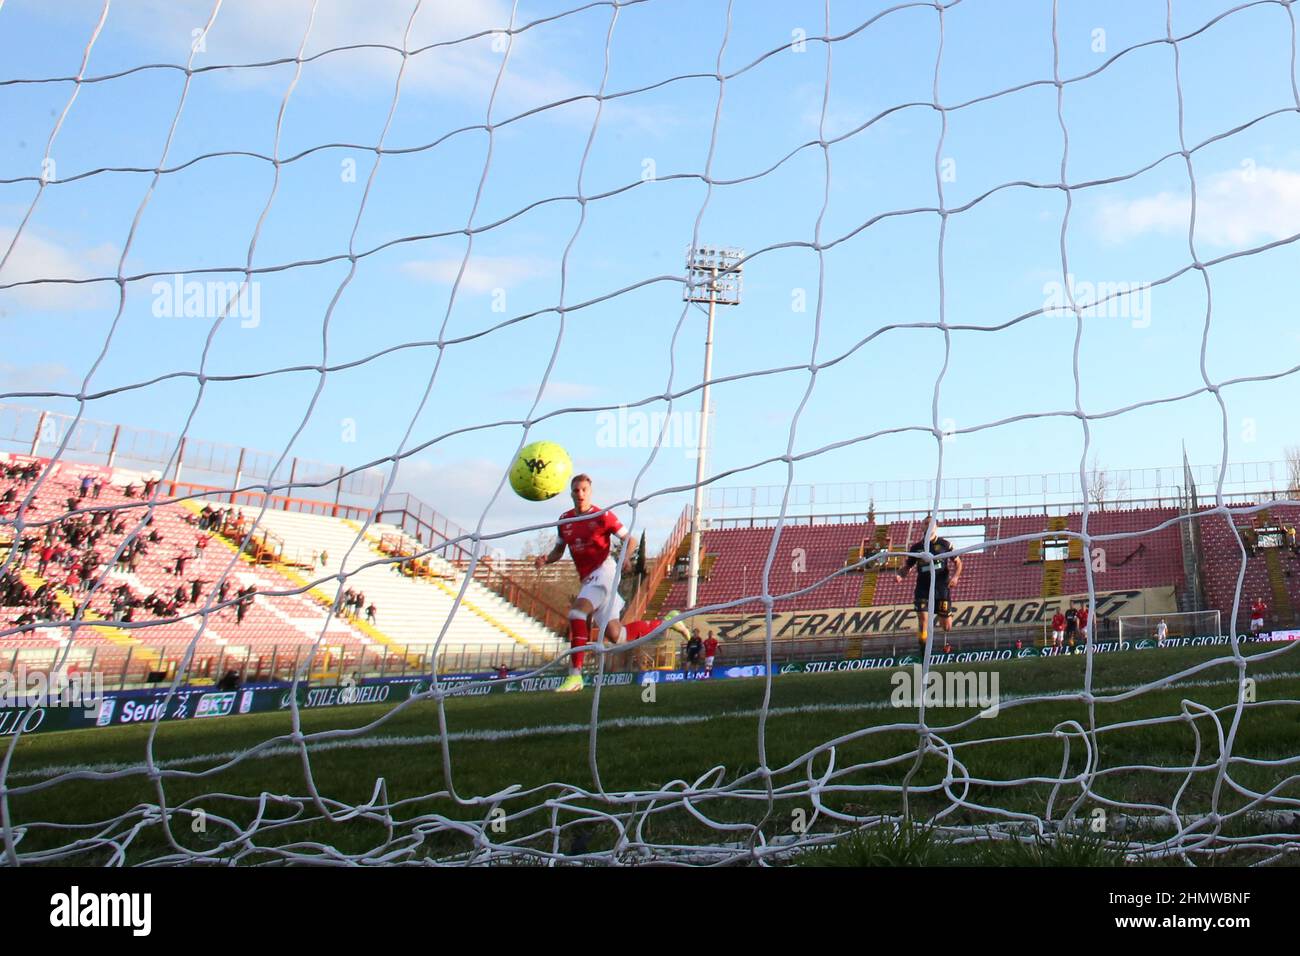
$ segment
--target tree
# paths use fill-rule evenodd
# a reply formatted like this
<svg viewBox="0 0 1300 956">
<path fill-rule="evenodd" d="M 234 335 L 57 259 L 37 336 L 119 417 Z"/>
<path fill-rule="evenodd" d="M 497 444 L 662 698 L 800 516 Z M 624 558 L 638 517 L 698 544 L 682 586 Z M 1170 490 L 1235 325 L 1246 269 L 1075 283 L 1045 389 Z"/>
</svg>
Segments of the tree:
<svg viewBox="0 0 1300 956">
<path fill-rule="evenodd" d="M 1116 500 L 1127 491 L 1127 482 L 1124 478 L 1116 480 L 1110 476 L 1108 470 L 1100 464 L 1098 458 L 1094 456 L 1092 468 L 1087 474 L 1087 486 L 1085 490 L 1088 501 L 1097 509 L 1102 509 L 1108 501 Z"/>
</svg>

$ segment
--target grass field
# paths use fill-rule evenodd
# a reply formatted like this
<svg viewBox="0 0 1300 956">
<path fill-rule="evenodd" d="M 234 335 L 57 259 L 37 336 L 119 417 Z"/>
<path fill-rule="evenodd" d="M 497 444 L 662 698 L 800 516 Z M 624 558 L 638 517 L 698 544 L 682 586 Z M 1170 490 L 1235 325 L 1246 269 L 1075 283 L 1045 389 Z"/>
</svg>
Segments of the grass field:
<svg viewBox="0 0 1300 956">
<path fill-rule="evenodd" d="M 180 862 L 193 852 L 220 863 L 465 861 L 516 863 L 602 861 L 651 862 L 659 859 L 820 864 L 903 863 L 1181 863 L 1176 847 L 1201 864 L 1290 863 L 1300 857 L 1300 826 L 1289 812 L 1300 805 L 1300 655 L 1259 645 L 1247 648 L 1256 703 L 1243 709 L 1228 775 L 1216 788 L 1221 742 L 1232 726 L 1238 692 L 1236 668 L 1219 647 L 1096 655 L 1092 683 L 1099 702 L 1057 696 L 1031 703 L 1021 697 L 1079 694 L 1086 662 L 1079 657 L 949 666 L 998 674 L 999 716 L 979 719 L 973 709 L 928 709 L 933 745 L 918 763 L 915 709 L 892 707 L 890 671 L 788 675 L 773 679 L 764 736 L 770 779 L 758 771 L 763 679 L 657 685 L 651 702 L 640 687 L 606 688 L 599 697 L 599 736 L 589 734 L 595 692 L 447 698 L 444 729 L 434 701 L 301 712 L 305 756 L 293 742 L 290 712 L 161 724 L 153 741 L 156 779 L 143 766 L 150 728 L 135 725 L 21 738 L 9 766 L 7 812 L 23 862 L 108 863 Z M 1178 685 L 1124 697 L 1131 688 L 1187 670 Z M 1055 826 L 1082 794 L 1090 770 L 1089 792 L 1063 827 Z M 1067 737 L 1053 731 L 1068 720 L 1079 724 Z M 791 842 L 822 847 L 793 853 Z M 378 720 L 365 734 L 346 733 Z"/>
</svg>

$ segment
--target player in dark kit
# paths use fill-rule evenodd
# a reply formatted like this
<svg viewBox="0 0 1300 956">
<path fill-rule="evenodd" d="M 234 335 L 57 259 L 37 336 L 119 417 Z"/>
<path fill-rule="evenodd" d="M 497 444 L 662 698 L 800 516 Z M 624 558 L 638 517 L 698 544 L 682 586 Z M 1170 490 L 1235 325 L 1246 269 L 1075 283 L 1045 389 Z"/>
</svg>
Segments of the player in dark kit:
<svg viewBox="0 0 1300 956">
<path fill-rule="evenodd" d="M 698 630 L 693 630 L 692 635 L 686 645 L 687 659 L 690 672 L 694 673 L 699 667 L 703 650 L 703 643 L 699 635 Z"/>
<path fill-rule="evenodd" d="M 918 575 L 914 593 L 914 607 L 918 616 L 920 654 L 924 656 L 928 632 L 928 607 L 933 566 L 934 601 L 935 615 L 946 633 L 951 629 L 951 588 L 955 586 L 961 574 L 962 564 L 960 557 L 940 557 L 954 550 L 951 542 L 938 536 L 937 522 L 930 534 L 930 541 L 927 549 L 923 538 L 908 549 L 915 554 L 928 552 L 934 557 L 933 564 L 920 557 L 910 556 L 899 572 L 899 577 L 905 579 L 913 566 L 917 567 Z M 927 516 L 926 525 L 931 520 Z"/>
</svg>

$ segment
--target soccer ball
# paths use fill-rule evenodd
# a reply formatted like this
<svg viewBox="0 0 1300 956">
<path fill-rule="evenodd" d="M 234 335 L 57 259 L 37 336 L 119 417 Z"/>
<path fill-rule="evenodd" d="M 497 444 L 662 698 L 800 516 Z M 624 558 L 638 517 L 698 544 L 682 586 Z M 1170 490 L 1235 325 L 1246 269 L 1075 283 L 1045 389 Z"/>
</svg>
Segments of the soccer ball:
<svg viewBox="0 0 1300 956">
<path fill-rule="evenodd" d="M 528 445 L 521 450 L 510 472 L 510 484 L 514 491 L 523 498 L 533 501 L 542 501 L 552 498 L 565 489 L 573 471 L 572 462 L 564 448 L 557 443 L 546 441 L 539 441 Z"/>
</svg>

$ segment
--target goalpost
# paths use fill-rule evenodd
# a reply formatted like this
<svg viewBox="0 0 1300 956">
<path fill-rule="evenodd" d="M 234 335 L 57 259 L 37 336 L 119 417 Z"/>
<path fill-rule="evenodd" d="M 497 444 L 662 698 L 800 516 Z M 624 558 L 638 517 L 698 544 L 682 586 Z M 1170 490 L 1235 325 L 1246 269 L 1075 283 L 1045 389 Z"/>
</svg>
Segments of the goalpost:
<svg viewBox="0 0 1300 956">
<path fill-rule="evenodd" d="M 1194 612 L 1180 612 L 1161 614 L 1121 615 L 1119 619 L 1119 637 L 1121 641 L 1137 642 L 1145 640 L 1155 641 L 1159 634 L 1159 627 L 1162 622 L 1166 625 L 1165 639 L 1200 637 L 1215 637 L 1223 635 L 1220 620 L 1222 614 L 1217 610 Z"/>
<path fill-rule="evenodd" d="M 182 422 L 173 464 L 214 400 L 250 419 L 283 419 L 281 459 L 236 490 L 285 495 L 342 481 L 281 480 L 305 431 L 339 432 L 353 471 L 387 469 L 380 502 L 422 479 L 439 495 L 492 488 L 462 533 L 417 555 L 470 554 L 454 613 L 471 618 L 466 589 L 488 548 L 553 528 L 562 497 L 529 513 L 511 512 L 506 477 L 521 447 L 577 420 L 666 407 L 657 442 L 609 427 L 631 464 L 625 484 L 599 493 L 637 539 L 667 502 L 686 502 L 734 474 L 772 468 L 785 487 L 776 532 L 747 570 L 743 596 L 687 611 L 688 627 L 731 604 L 765 608 L 841 579 L 841 556 L 783 595 L 769 572 L 810 557 L 785 553 L 798 469 L 821 465 L 861 474 L 899 457 L 933 465 L 933 515 L 962 507 L 943 486 L 961 449 L 1053 422 L 1068 438 L 1083 487 L 1110 428 L 1154 429 L 1168 409 L 1204 402 L 1207 430 L 1233 432 L 1241 378 L 1281 405 L 1294 389 L 1285 372 L 1232 374 L 1204 359 L 1234 313 L 1209 294 L 1220 268 L 1271 274 L 1295 237 L 1259 236 L 1219 223 L 1222 250 L 1200 235 L 1237 175 L 1268 176 L 1228 147 L 1266 120 L 1293 122 L 1300 92 L 1242 115 L 1185 117 L 1183 49 L 1225 20 L 1268 15 L 1295 55 L 1294 11 L 1223 2 L 1219 15 L 1125 26 L 1122 49 L 1057 0 L 1015 41 L 1039 53 L 1031 78 L 980 72 L 981 42 L 1012 30 L 994 4 L 909 2 L 870 12 L 828 1 L 808 23 L 721 0 L 637 39 L 655 4 L 595 2 L 526 21 L 517 6 L 474 12 L 445 33 L 421 0 L 374 43 L 305 6 L 298 30 L 263 57 L 222 42 L 229 12 L 219 1 L 161 52 L 97 48 L 120 7 L 104 0 L 98 17 L 76 27 L 80 63 L 0 68 L 0 98 L 40 90 L 41 138 L 0 181 L 14 214 L 0 223 L 0 305 L 37 312 L 74 299 L 104 321 L 79 332 L 94 348 L 70 375 L 0 395 L 55 404 L 90 419 L 97 401 L 138 400 L 136 414 L 174 410 Z M 1117 690 L 1082 661 L 1080 683 L 954 715 L 925 701 L 895 717 L 889 699 L 781 700 L 772 616 L 760 613 L 766 664 L 749 668 L 750 704 L 735 713 L 610 713 L 633 699 L 653 704 L 678 688 L 617 688 L 614 659 L 677 646 L 661 629 L 629 649 L 589 645 L 598 673 L 580 714 L 518 727 L 462 721 L 461 698 L 481 692 L 504 709 L 569 659 L 516 676 L 450 683 L 437 670 L 410 676 L 409 697 L 366 724 L 321 730 L 286 691 L 289 731 L 232 753 L 170 754 L 160 709 L 132 765 L 14 767 L 23 733 L 0 736 L 0 849 L 8 862 L 78 863 L 90 848 L 135 863 L 140 830 L 163 828 L 167 841 L 150 862 L 775 864 L 859 830 L 924 822 L 956 842 L 1054 840 L 1098 810 L 1160 818 L 1173 832 L 1102 839 L 1133 858 L 1197 858 L 1244 847 L 1266 863 L 1294 851 L 1295 835 L 1267 825 L 1225 839 L 1221 828 L 1296 804 L 1268 787 L 1220 784 L 1265 762 L 1232 750 L 1236 727 L 1255 701 L 1168 711 L 1161 693 L 1197 694 L 1199 678 L 1172 669 L 1122 694 L 1158 702 L 1129 724 L 1098 725 L 1095 706 Z M 747 352 L 700 373 L 679 251 L 735 242 L 746 278 Z M 1104 376 L 1104 355 L 1141 350 L 1114 330 L 1150 326 L 1152 289 L 1175 296 L 1200 349 L 1177 359 L 1186 377 L 1136 390 Z M 1223 752 L 1187 754 L 1173 788 L 1135 796 L 1110 784 L 1151 766 L 1108 763 L 1112 735 L 1195 717 Z M 1164 138 L 1119 168 L 1097 146 L 1109 120 L 1080 121 L 1071 110 L 1132 88 L 1169 107 Z M 1082 544 L 1077 591 L 1101 592 L 1094 551 L 1155 535 L 1162 521 L 1101 536 L 1094 519 L 1108 495 L 1104 480 L 1084 500 L 1085 530 L 1001 530 L 989 549 L 1053 541 L 1055 573 Z M 744 749 L 672 772 L 610 756 L 610 735 L 674 727 Z M 147 785 L 148 800 L 107 820 L 48 824 L 30 808 L 65 787 L 129 778 Z M 546 760 L 521 761 L 505 786 L 462 775 L 466 749 L 568 734 L 583 764 L 562 774 Z M 1124 205 L 1110 231 L 1168 244 L 1147 274 L 1076 277 L 1074 270 L 1109 248 L 1078 236 L 1112 204 Z M 425 793 L 396 792 L 377 774 L 359 791 L 323 774 L 339 752 L 398 746 L 428 770 Z M 247 167 L 239 243 L 181 244 L 210 231 L 193 210 L 235 202 L 198 176 Z M 710 452 L 698 475 L 662 470 L 664 438 L 703 397 Z M 101 130 L 76 125 L 113 103 L 124 117 L 163 116 L 127 157 L 92 150 Z M 72 264 L 55 240 L 78 230 L 84 197 L 101 197 L 116 239 L 90 244 Z M 219 775 L 275 757 L 296 762 L 274 793 L 228 794 Z M 65 519 L 38 480 L 0 524 L 20 535 Z M 1028 377 L 1020 335 L 1056 328 L 1051 360 L 1060 395 Z M 161 310 L 195 324 L 133 339 L 137 369 L 119 360 L 118 341 Z M 1163 615 L 1171 637 L 1220 634 L 1218 611 Z M 206 845 L 186 839 L 196 811 L 247 804 L 255 820 L 225 808 Z M 821 401 L 830 375 L 869 359 L 864 388 Z M 1023 765 L 979 766 L 982 753 L 1028 742 L 1041 748 Z M 119 510 L 139 528 L 169 500 L 164 486 Z M 1045 222 L 1050 261 L 1021 261 L 1016 240 Z M 26 350 L 34 372 L 60 361 L 72 334 Z M 990 395 L 1020 402 L 966 422 L 946 417 Z M 1121 617 L 1122 640 L 1154 638 L 1157 615 Z M 646 387 L 592 377 L 631 364 L 656 372 Z M 309 583 L 341 599 L 350 579 L 336 562 Z M 191 317 L 178 272 L 212 280 Z M 589 429 L 574 468 L 614 456 Z M 366 848 L 328 843 L 344 823 L 370 829 Z M 151 77 L 168 111 L 157 115 L 133 97 Z M 425 720 L 416 736 L 389 735 L 392 712 Z M 72 431 L 41 438 L 43 453 L 66 461 Z M 787 730 L 798 715 L 825 722 L 812 743 Z M 212 602 L 184 612 L 199 622 L 190 655 L 214 612 Z M 167 687 L 168 701 L 185 692 L 189 655 Z M 794 146 L 769 158 L 764 144 L 779 133 Z M 884 84 L 905 66 L 916 70 L 907 89 Z M 1181 522 L 1235 517 L 1216 505 Z M 503 382 L 499 365 L 521 355 L 518 377 Z M 284 381 L 304 382 L 302 394 L 264 392 Z M 1184 789 L 1213 791 L 1187 813 Z M 62 655 L 94 624 L 79 617 Z M 1028 596 L 1050 593 L 1039 579 L 1017 583 Z M 1156 168 L 1170 180 L 1139 187 L 1139 176 Z M 173 789 L 211 789 L 175 805 Z M 519 290 L 535 277 L 552 280 L 544 292 Z M 1163 60 L 1121 72 L 1155 50 Z M 310 653 L 292 687 L 309 683 Z M 779 394 L 782 414 L 756 406 Z M 986 308 L 991 289 L 1015 294 Z M 566 175 L 540 163 L 562 156 Z"/>
</svg>

